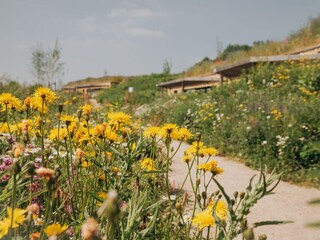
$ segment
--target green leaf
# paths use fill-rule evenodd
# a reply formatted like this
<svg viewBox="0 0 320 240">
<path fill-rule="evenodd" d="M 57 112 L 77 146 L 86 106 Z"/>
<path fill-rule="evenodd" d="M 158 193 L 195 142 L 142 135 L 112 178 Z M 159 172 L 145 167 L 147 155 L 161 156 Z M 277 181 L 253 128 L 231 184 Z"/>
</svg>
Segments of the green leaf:
<svg viewBox="0 0 320 240">
<path fill-rule="evenodd" d="M 320 204 L 320 199 L 316 199 L 311 201 L 310 200 L 309 204 Z"/>
<path fill-rule="evenodd" d="M 260 221 L 262 222 L 257 222 L 253 224 L 253 227 L 256 228 L 261 226 L 270 225 L 275 225 L 286 224 L 293 223 L 293 221 Z"/>
</svg>

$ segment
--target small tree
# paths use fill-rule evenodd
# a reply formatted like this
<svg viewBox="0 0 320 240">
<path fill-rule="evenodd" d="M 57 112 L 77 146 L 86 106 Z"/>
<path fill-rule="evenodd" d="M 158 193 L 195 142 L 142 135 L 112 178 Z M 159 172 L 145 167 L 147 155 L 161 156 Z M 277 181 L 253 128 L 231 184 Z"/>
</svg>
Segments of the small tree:
<svg viewBox="0 0 320 240">
<path fill-rule="evenodd" d="M 36 84 L 45 84 L 46 72 L 46 52 L 45 52 L 41 43 L 37 43 L 33 48 L 32 46 L 32 58 L 31 71 L 33 75 L 36 79 Z"/>
<path fill-rule="evenodd" d="M 54 83 L 57 82 L 59 86 L 62 84 L 62 78 L 64 74 L 64 67 L 65 63 L 61 62 L 60 61 L 62 48 L 60 46 L 57 39 L 55 43 L 54 48 L 47 51 L 46 54 L 46 70 L 47 80 L 49 85 Z"/>
<path fill-rule="evenodd" d="M 64 72 L 64 67 L 65 63 L 60 62 L 62 48 L 60 46 L 57 39 L 55 43 L 54 48 L 46 51 L 43 49 L 42 44 L 38 43 L 32 49 L 32 62 L 31 66 L 32 72 L 38 84 L 47 85 L 55 84 L 57 82 L 60 87 L 62 79 Z"/>
<path fill-rule="evenodd" d="M 171 73 L 172 64 L 167 60 L 165 60 L 163 64 L 163 74 L 167 74 L 166 75 Z"/>
</svg>

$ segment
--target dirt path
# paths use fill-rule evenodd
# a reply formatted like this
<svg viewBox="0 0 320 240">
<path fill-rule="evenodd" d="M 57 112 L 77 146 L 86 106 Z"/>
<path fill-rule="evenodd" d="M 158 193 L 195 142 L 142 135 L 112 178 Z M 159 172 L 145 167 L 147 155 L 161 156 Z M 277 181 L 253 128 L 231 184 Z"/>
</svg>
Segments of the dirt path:
<svg viewBox="0 0 320 240">
<path fill-rule="evenodd" d="M 308 202 L 316 198 L 320 198 L 320 191 L 316 189 L 309 189 L 292 185 L 281 181 L 275 190 L 275 194 L 266 196 L 262 199 L 252 208 L 248 218 L 249 223 L 264 221 L 293 221 L 293 223 L 281 225 L 263 226 L 255 229 L 256 239 L 259 234 L 266 234 L 269 240 L 320 240 L 320 228 L 311 228 L 306 226 L 308 223 L 315 222 L 320 220 L 320 205 L 309 205 Z M 219 181 L 224 187 L 227 193 L 232 195 L 234 191 L 244 191 L 248 184 L 251 177 L 259 172 L 247 167 L 240 163 L 220 157 L 213 157 L 218 161 L 218 165 L 226 171 L 223 174 L 217 177 Z M 174 158 L 171 168 L 170 181 L 176 186 L 181 186 L 184 178 L 187 172 L 187 166 L 182 160 L 184 150 L 188 148 L 188 144 L 182 144 L 181 148 Z M 188 181 L 183 189 L 192 193 L 191 186 Z M 211 193 L 218 189 L 213 183 Z M 178 145 L 176 141 L 171 145 L 176 149 Z"/>
</svg>

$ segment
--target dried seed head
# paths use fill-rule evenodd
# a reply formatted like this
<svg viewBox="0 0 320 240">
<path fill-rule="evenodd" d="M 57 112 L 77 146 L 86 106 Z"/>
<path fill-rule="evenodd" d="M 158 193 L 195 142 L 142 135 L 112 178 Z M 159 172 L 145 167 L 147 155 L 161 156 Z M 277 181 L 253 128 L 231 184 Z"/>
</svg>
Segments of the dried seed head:
<svg viewBox="0 0 320 240">
<path fill-rule="evenodd" d="M 89 240 L 95 237 L 99 237 L 98 224 L 96 220 L 92 218 L 88 218 L 86 222 L 82 225 L 81 230 L 81 235 L 84 240 Z"/>
</svg>

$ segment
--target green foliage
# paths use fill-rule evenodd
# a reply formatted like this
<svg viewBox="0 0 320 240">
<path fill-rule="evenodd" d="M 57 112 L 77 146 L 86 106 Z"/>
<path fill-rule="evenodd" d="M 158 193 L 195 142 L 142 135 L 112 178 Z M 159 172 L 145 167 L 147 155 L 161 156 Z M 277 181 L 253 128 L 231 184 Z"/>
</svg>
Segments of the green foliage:
<svg viewBox="0 0 320 240">
<path fill-rule="evenodd" d="M 249 51 L 251 48 L 251 46 L 244 44 L 246 45 L 233 44 L 229 44 L 224 50 L 218 58 L 222 60 L 226 60 L 228 57 L 236 52 L 242 51 L 246 52 L 244 51 Z"/>
<path fill-rule="evenodd" d="M 160 89 L 156 87 L 157 83 L 163 82 L 175 77 L 177 75 L 159 74 L 153 74 L 149 75 L 138 76 L 132 77 L 120 84 L 110 89 L 106 89 L 102 91 L 97 98 L 100 102 L 105 103 L 109 103 L 113 105 L 119 106 L 123 106 L 124 104 L 139 105 L 152 102 L 161 94 Z M 133 92 L 129 93 L 129 87 L 133 87 Z"/>
</svg>

